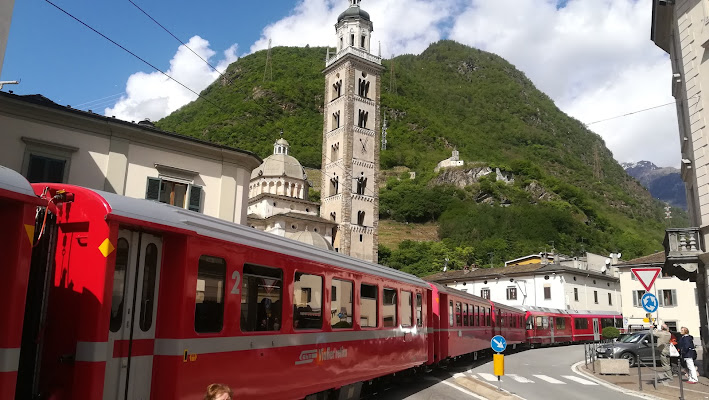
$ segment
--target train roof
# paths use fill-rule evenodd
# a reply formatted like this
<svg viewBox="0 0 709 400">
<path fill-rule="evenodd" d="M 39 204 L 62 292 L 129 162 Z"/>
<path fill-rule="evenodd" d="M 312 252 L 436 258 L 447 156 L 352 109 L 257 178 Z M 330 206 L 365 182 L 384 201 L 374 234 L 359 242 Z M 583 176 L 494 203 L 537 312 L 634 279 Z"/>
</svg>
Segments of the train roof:
<svg viewBox="0 0 709 400">
<path fill-rule="evenodd" d="M 446 286 L 438 283 L 432 282 L 427 282 L 431 285 L 435 286 L 438 290 L 440 292 L 451 294 L 480 302 L 489 303 L 489 300 L 469 293 L 464 291 Z"/>
<path fill-rule="evenodd" d="M 30 200 L 38 204 L 41 203 L 40 202 L 32 187 L 25 177 L 11 169 L 0 165 L 0 190 L 2 190 L 14 194 L 13 197 L 19 200 Z"/>
<path fill-rule="evenodd" d="M 234 223 L 166 204 L 147 200 L 131 198 L 107 192 L 63 184 L 62 188 L 75 193 L 76 200 L 79 201 L 78 193 L 95 197 L 106 205 L 107 219 L 116 216 L 195 233 L 199 235 L 245 245 L 292 256 L 324 263 L 367 274 L 376 275 L 384 278 L 396 280 L 423 287 L 429 287 L 427 282 L 413 275 L 331 251 L 322 249 L 269 233 L 263 232 L 247 226 Z"/>
<path fill-rule="evenodd" d="M 618 312 L 614 311 L 590 310 L 566 310 L 554 308 L 524 305 L 522 306 L 514 306 L 521 310 L 530 312 L 551 313 L 557 314 L 580 315 L 608 316 L 621 316 L 622 314 Z"/>
</svg>

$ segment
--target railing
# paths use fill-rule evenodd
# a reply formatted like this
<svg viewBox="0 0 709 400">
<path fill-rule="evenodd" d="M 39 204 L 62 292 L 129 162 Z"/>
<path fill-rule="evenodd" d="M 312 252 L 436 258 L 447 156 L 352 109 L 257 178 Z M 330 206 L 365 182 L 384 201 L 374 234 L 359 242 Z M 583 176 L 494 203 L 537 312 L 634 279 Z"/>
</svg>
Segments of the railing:
<svg viewBox="0 0 709 400">
<path fill-rule="evenodd" d="M 699 256 L 703 253 L 699 228 L 693 227 L 688 228 L 671 228 L 666 230 L 665 238 L 663 244 L 665 251 L 665 263 L 662 271 L 686 280 L 696 273 L 699 263 Z"/>
<path fill-rule="evenodd" d="M 355 47 L 351 46 L 347 46 L 330 59 L 326 60 L 326 68 L 347 54 L 351 54 L 362 58 L 373 63 L 381 65 L 381 57 L 376 56 L 369 53 L 365 50 Z"/>
</svg>

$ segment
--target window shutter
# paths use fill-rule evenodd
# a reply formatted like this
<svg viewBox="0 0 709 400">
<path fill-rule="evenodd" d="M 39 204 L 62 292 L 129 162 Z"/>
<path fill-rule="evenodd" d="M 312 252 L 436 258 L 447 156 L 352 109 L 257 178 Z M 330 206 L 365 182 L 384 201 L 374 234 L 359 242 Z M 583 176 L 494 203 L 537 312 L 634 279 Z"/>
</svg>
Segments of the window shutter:
<svg viewBox="0 0 709 400">
<path fill-rule="evenodd" d="M 189 210 L 198 212 L 202 211 L 201 210 L 202 187 L 195 185 L 190 185 L 190 189 L 188 207 Z"/>
<path fill-rule="evenodd" d="M 638 306 L 638 291 L 633 291 L 633 306 L 636 307 Z"/>
<path fill-rule="evenodd" d="M 145 198 L 148 200 L 159 201 L 160 192 L 161 186 L 161 179 L 159 178 L 147 177 L 146 191 Z"/>
<path fill-rule="evenodd" d="M 658 290 L 657 293 L 658 302 L 658 306 L 663 306 L 663 301 L 662 290 Z"/>
<path fill-rule="evenodd" d="M 676 291 L 677 290 L 673 289 L 671 290 L 672 300 L 671 298 L 672 304 L 670 305 L 674 306 L 676 306 L 678 305 L 678 301 Z"/>
</svg>

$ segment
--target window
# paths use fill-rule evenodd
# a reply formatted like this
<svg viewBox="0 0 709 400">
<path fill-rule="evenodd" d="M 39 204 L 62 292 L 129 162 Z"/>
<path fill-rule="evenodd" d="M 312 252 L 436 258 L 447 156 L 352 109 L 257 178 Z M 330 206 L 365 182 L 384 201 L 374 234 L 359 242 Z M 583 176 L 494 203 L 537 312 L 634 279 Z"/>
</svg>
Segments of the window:
<svg viewBox="0 0 709 400">
<path fill-rule="evenodd" d="M 413 326 L 413 318 L 412 305 L 413 307 L 412 299 L 413 297 L 411 292 L 405 291 L 401 291 L 401 325 L 404 327 L 409 327 Z"/>
<path fill-rule="evenodd" d="M 422 319 L 422 297 L 421 293 L 417 293 L 416 296 L 416 305 L 417 325 L 419 327 L 423 326 Z"/>
<path fill-rule="evenodd" d="M 23 175 L 32 183 L 44 182 L 61 183 L 67 183 L 70 164 L 72 156 L 79 149 L 72 147 L 63 145 L 25 137 L 20 138 L 25 144 L 25 150 L 22 168 Z"/>
<path fill-rule="evenodd" d="M 194 326 L 197 333 L 208 333 L 221 332 L 223 325 L 224 303 L 224 286 L 226 278 L 226 264 L 225 259 L 204 255 L 199 258 L 196 287 L 195 310 Z"/>
<path fill-rule="evenodd" d="M 280 331 L 282 321 L 282 304 L 283 274 L 281 269 L 245 264 L 243 271 L 241 298 L 241 328 L 242 332 L 261 331 Z"/>
<path fill-rule="evenodd" d="M 526 328 L 527 330 L 531 330 L 534 329 L 534 317 L 530 316 L 528 316 L 526 322 Z"/>
<path fill-rule="evenodd" d="M 672 289 L 673 290 L 658 290 L 657 294 L 659 306 L 669 307 L 673 306 L 677 306 L 677 297 L 676 290 Z"/>
<path fill-rule="evenodd" d="M 615 327 L 621 329 L 623 328 L 623 317 L 616 317 L 615 320 Z"/>
<path fill-rule="evenodd" d="M 383 327 L 392 327 L 396 326 L 397 322 L 397 298 L 395 289 L 391 289 L 385 288 L 383 291 Z"/>
<path fill-rule="evenodd" d="M 677 330 L 677 322 L 675 321 L 664 321 L 664 322 L 668 327 L 669 331 L 676 332 Z"/>
<path fill-rule="evenodd" d="M 549 329 L 549 317 L 544 316 L 543 318 L 542 316 L 542 328 L 545 329 Z"/>
<path fill-rule="evenodd" d="M 332 328 L 337 329 L 352 328 L 353 302 L 353 298 L 352 294 L 353 290 L 353 282 L 336 279 L 332 279 L 331 306 L 331 315 L 332 313 L 331 324 Z"/>
<path fill-rule="evenodd" d="M 454 325 L 454 318 L 453 305 L 453 301 L 450 301 L 449 304 L 449 327 L 453 327 Z"/>
<path fill-rule="evenodd" d="M 535 324 L 537 328 L 541 328 L 542 326 L 542 321 L 543 317 L 541 316 L 537 316 L 536 318 L 536 322 Z"/>
<path fill-rule="evenodd" d="M 490 307 L 486 307 L 485 312 L 485 320 L 486 326 L 491 326 L 491 309 Z"/>
<path fill-rule="evenodd" d="M 183 208 L 187 208 L 192 211 L 201 212 L 202 190 L 200 186 L 166 180 L 159 178 L 148 177 L 145 198 L 149 200 L 157 201 Z"/>
<path fill-rule="evenodd" d="M 644 290 L 634 290 L 633 293 L 633 306 L 638 307 L 642 307 L 642 305 L 641 300 L 646 291 Z"/>
<path fill-rule="evenodd" d="M 363 110 L 359 110 L 358 113 L 358 127 L 365 128 L 367 127 L 368 112 Z"/>
<path fill-rule="evenodd" d="M 564 330 L 565 328 L 565 319 L 560 317 L 557 317 L 556 320 L 556 329 L 559 330 Z"/>
<path fill-rule="evenodd" d="M 484 288 L 482 289 L 481 290 L 481 297 L 485 299 L 490 299 L 490 289 L 488 288 Z"/>
<path fill-rule="evenodd" d="M 631 280 L 636 281 L 634 280 L 638 280 L 637 279 L 634 273 L 633 274 L 631 270 Z"/>
<path fill-rule="evenodd" d="M 109 328 L 111 332 L 118 332 L 122 325 L 124 308 L 125 286 L 126 273 L 129 257 L 129 242 L 124 238 L 119 238 L 116 247 L 116 258 L 114 272 L 111 309 Z"/>
<path fill-rule="evenodd" d="M 300 272 L 296 272 L 294 277 L 293 292 L 293 329 L 322 329 L 322 304 L 323 278 L 320 276 Z"/>
<path fill-rule="evenodd" d="M 354 46 L 354 34 L 351 34 L 350 37 L 350 45 L 353 46 Z"/>
<path fill-rule="evenodd" d="M 455 308 L 456 314 L 456 326 L 462 326 L 462 318 L 461 314 L 462 310 L 462 307 L 460 302 L 456 302 L 456 310 Z"/>
<path fill-rule="evenodd" d="M 598 292 L 594 290 L 594 300 L 595 304 L 598 304 Z"/>
<path fill-rule="evenodd" d="M 575 318 L 574 321 L 574 325 L 575 329 L 588 329 L 588 319 L 584 318 Z"/>
<path fill-rule="evenodd" d="M 612 293 L 608 293 L 608 304 L 611 305 L 612 305 Z"/>
<path fill-rule="evenodd" d="M 149 331 L 152 326 L 153 316 L 155 301 L 155 296 L 156 278 L 158 263 L 158 248 L 154 243 L 150 243 L 145 250 L 143 277 L 140 310 L 139 326 L 143 332 Z M 223 298 L 223 289 L 220 297 Z"/>
<path fill-rule="evenodd" d="M 469 310 L 470 306 L 468 304 L 464 304 L 463 307 L 463 326 L 469 326 L 469 317 L 468 319 Z"/>
<path fill-rule="evenodd" d="M 517 288 L 513 286 L 508 286 L 506 292 L 506 296 L 507 300 L 517 300 Z"/>
<path fill-rule="evenodd" d="M 360 42 L 360 47 L 364 48 L 365 46 L 365 42 L 366 36 L 364 35 L 362 35 L 360 39 L 361 39 Z"/>
<path fill-rule="evenodd" d="M 546 300 L 550 300 L 551 298 L 551 287 L 549 286 L 545 286 L 544 289 L 544 299 Z"/>
<path fill-rule="evenodd" d="M 358 211 L 357 214 L 357 225 L 364 226 L 365 212 L 366 211 Z"/>
<path fill-rule="evenodd" d="M 360 293 L 360 326 L 364 328 L 378 327 L 378 312 L 377 308 L 378 290 L 376 285 L 361 284 Z"/>
<path fill-rule="evenodd" d="M 574 288 L 574 299 L 577 303 L 579 301 L 578 288 Z"/>
</svg>

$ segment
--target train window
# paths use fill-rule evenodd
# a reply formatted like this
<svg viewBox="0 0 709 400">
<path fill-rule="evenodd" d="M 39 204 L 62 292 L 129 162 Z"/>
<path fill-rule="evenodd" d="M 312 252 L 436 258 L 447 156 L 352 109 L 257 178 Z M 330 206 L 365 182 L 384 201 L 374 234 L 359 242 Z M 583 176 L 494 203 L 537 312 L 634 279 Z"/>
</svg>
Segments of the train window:
<svg viewBox="0 0 709 400">
<path fill-rule="evenodd" d="M 556 328 L 557 330 L 561 330 L 565 329 L 565 320 L 566 319 L 557 317 L 556 320 Z"/>
<path fill-rule="evenodd" d="M 378 327 L 378 317 L 377 308 L 378 290 L 376 285 L 361 284 L 360 291 L 360 326 L 364 328 Z"/>
<path fill-rule="evenodd" d="M 489 307 L 486 308 L 485 318 L 486 322 L 486 326 L 492 326 L 491 321 L 491 308 Z"/>
<path fill-rule="evenodd" d="M 323 320 L 322 311 L 323 277 L 319 276 L 300 272 L 295 273 L 293 288 L 293 325 L 294 329 L 322 329 Z"/>
<path fill-rule="evenodd" d="M 473 306 L 474 311 L 473 309 L 474 316 L 473 314 L 473 319 L 471 322 L 471 326 L 479 326 L 480 324 L 480 319 L 479 321 L 480 315 L 480 307 L 478 306 Z"/>
<path fill-rule="evenodd" d="M 129 242 L 124 238 L 119 238 L 117 243 L 113 285 L 111 310 L 109 328 L 111 332 L 117 332 L 120 328 L 122 324 L 123 316 L 125 289 L 125 284 L 126 272 L 129 256 Z"/>
<path fill-rule="evenodd" d="M 140 311 L 139 326 L 143 332 L 147 332 L 152 326 L 155 298 L 155 285 L 157 269 L 158 249 L 154 243 L 150 243 L 146 248 L 145 253 Z"/>
<path fill-rule="evenodd" d="M 383 288 L 383 327 L 392 327 L 396 326 L 397 322 L 397 298 L 395 289 Z"/>
<path fill-rule="evenodd" d="M 280 331 L 282 322 L 282 304 L 283 274 L 282 269 L 245 264 L 243 270 L 241 298 L 241 331 L 245 332 L 260 331 Z"/>
<path fill-rule="evenodd" d="M 576 318 L 574 321 L 574 325 L 575 329 L 588 329 L 588 320 L 585 318 Z"/>
<path fill-rule="evenodd" d="M 226 263 L 224 259 L 205 255 L 199 257 L 196 287 L 195 310 L 194 328 L 196 333 L 208 333 L 221 332 L 223 325 L 224 303 L 224 286 L 226 278 Z"/>
<path fill-rule="evenodd" d="M 401 291 L 401 324 L 405 327 L 409 327 L 413 326 L 413 315 L 412 293 L 408 291 Z"/>
<path fill-rule="evenodd" d="M 417 293 L 416 296 L 416 310 L 417 322 L 417 326 L 421 327 L 423 326 L 422 321 L 422 297 L 421 293 Z"/>
<path fill-rule="evenodd" d="M 330 307 L 332 316 L 331 321 L 332 328 L 339 329 L 352 328 L 353 304 L 352 298 L 353 282 L 336 279 L 333 279 L 332 282 L 331 307 Z M 339 292 L 339 296 L 334 295 Z"/>
<path fill-rule="evenodd" d="M 464 304 L 463 317 L 463 326 L 469 326 L 469 311 L 470 305 L 468 304 Z"/>
<path fill-rule="evenodd" d="M 543 317 L 541 316 L 537 316 L 535 325 L 537 328 L 541 328 L 543 325 L 542 321 Z"/>
<path fill-rule="evenodd" d="M 545 317 L 547 316 L 543 317 L 542 318 L 542 328 L 544 329 L 548 329 L 549 327 L 549 317 Z"/>
<path fill-rule="evenodd" d="M 601 328 L 604 328 L 610 326 L 614 326 L 614 319 L 612 318 L 601 318 Z"/>
<path fill-rule="evenodd" d="M 461 313 L 462 307 L 460 302 L 456 302 L 456 326 L 462 326 L 462 318 Z"/>
<path fill-rule="evenodd" d="M 453 301 L 449 301 L 449 327 L 453 327 L 454 325 L 454 316 Z"/>
<path fill-rule="evenodd" d="M 621 318 L 615 318 L 615 327 L 621 329 L 623 328 L 623 319 Z"/>
<path fill-rule="evenodd" d="M 530 330 L 534 329 L 534 317 L 530 316 L 528 316 L 526 322 L 526 329 Z"/>
</svg>

